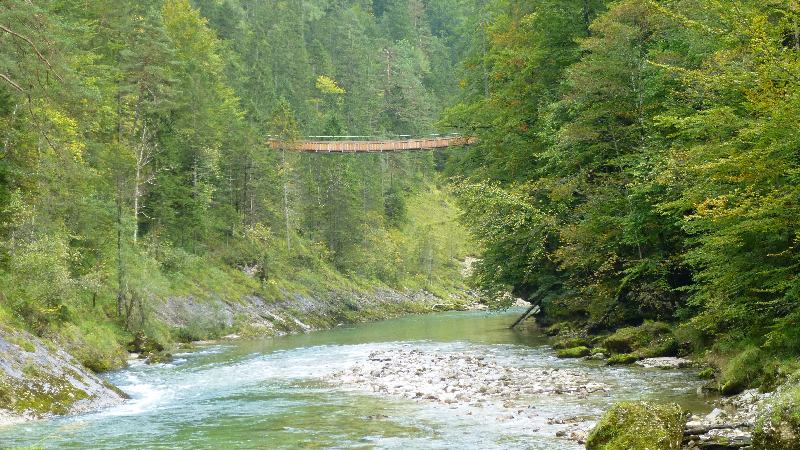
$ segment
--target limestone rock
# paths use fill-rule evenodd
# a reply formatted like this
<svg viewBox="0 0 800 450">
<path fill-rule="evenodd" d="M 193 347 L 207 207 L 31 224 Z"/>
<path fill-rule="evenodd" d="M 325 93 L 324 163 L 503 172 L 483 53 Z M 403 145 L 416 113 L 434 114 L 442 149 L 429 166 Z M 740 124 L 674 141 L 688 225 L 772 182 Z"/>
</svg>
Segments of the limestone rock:
<svg viewBox="0 0 800 450">
<path fill-rule="evenodd" d="M 71 356 L 62 350 L 53 348 L 40 339 L 26 332 L 8 329 L 0 326 L 0 424 L 61 415 L 80 413 L 119 404 L 127 397 L 124 393 L 92 373 Z"/>
</svg>

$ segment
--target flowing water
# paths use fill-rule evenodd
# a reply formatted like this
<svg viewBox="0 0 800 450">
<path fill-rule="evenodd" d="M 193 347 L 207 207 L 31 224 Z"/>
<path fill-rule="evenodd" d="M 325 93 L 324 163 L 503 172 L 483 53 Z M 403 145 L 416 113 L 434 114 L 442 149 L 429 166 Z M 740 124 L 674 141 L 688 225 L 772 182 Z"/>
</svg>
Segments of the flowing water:
<svg viewBox="0 0 800 450">
<path fill-rule="evenodd" d="M 516 313 L 460 312 L 418 316 L 301 335 L 218 345 L 178 355 L 173 363 L 150 366 L 139 364 L 106 376 L 133 398 L 119 407 L 85 415 L 0 428 L 0 447 L 25 447 L 99 449 L 111 448 L 186 449 L 357 448 L 504 448 L 563 449 L 582 448 L 575 442 L 555 435 L 561 428 L 558 418 L 581 417 L 595 419 L 613 402 L 626 399 L 647 399 L 675 401 L 696 412 L 708 409 L 708 401 L 697 396 L 698 377 L 689 371 L 665 371 L 636 368 L 612 368 L 590 361 L 556 359 L 543 337 L 529 332 L 507 330 Z M 359 391 L 324 380 L 333 373 L 361 363 L 372 352 L 412 347 L 426 352 L 483 354 L 505 364 L 523 367 L 562 368 L 584 371 L 591 379 L 608 385 L 612 389 L 584 396 L 550 396 L 531 401 L 540 420 L 500 419 L 492 410 L 478 411 L 457 406 L 396 398 Z"/>
</svg>

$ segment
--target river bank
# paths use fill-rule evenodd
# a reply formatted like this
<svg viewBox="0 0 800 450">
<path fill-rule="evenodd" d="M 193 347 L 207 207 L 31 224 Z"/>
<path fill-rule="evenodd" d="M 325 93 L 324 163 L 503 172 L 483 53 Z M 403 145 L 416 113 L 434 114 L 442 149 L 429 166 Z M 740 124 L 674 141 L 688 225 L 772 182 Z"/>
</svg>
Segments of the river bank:
<svg viewBox="0 0 800 450">
<path fill-rule="evenodd" d="M 120 405 L 128 396 L 123 392 L 86 368 L 68 353 L 52 344 L 23 331 L 0 326 L 0 426 L 61 415 L 73 415 Z"/>
<path fill-rule="evenodd" d="M 673 428 L 678 428 L 681 448 L 692 450 L 706 449 L 731 450 L 746 448 L 766 449 L 779 448 L 800 448 L 800 426 L 793 417 L 797 417 L 798 376 L 783 370 L 788 364 L 778 365 L 776 372 L 771 378 L 761 380 L 752 376 L 765 369 L 755 366 L 759 358 L 750 358 L 748 364 L 736 363 L 747 351 L 730 361 L 715 361 L 716 353 L 696 351 L 687 337 L 685 328 L 677 327 L 661 322 L 645 322 L 638 326 L 623 327 L 611 332 L 593 333 L 578 324 L 560 322 L 541 328 L 531 321 L 527 325 L 537 332 L 542 332 L 550 336 L 549 343 L 560 358 L 590 360 L 609 366 L 624 367 L 632 365 L 657 370 L 674 370 L 690 368 L 701 385 L 697 389 L 697 395 L 708 398 L 711 411 L 701 412 L 684 409 Z M 661 426 L 657 423 L 671 414 L 667 412 L 675 405 L 633 402 L 615 406 L 607 412 L 603 423 L 605 439 L 614 435 L 618 441 L 589 442 L 586 448 L 599 449 L 617 445 L 630 446 L 642 432 L 641 426 Z M 643 422 L 640 418 L 660 409 L 665 413 L 660 417 L 656 413 Z M 637 441 L 637 445 L 659 446 L 664 443 Z M 662 435 L 674 433 L 662 428 Z M 763 389 L 747 388 L 758 384 Z"/>
<path fill-rule="evenodd" d="M 246 296 L 238 301 L 231 301 L 218 297 L 199 300 L 193 297 L 169 297 L 155 308 L 158 320 L 181 336 L 189 338 L 198 337 L 218 336 L 222 333 L 232 333 L 247 337 L 269 337 L 327 329 L 340 325 L 389 319 L 409 314 L 417 314 L 436 311 L 470 309 L 476 302 L 476 298 L 468 294 L 460 295 L 451 294 L 444 298 L 423 290 L 412 290 L 402 291 L 386 288 L 377 288 L 370 290 L 329 290 L 310 294 L 288 293 L 278 300 L 268 300 L 259 296 Z"/>
<path fill-rule="evenodd" d="M 174 382 L 157 377 L 146 383 L 140 376 L 121 376 L 126 373 L 168 373 L 189 364 L 194 358 L 205 359 L 229 349 L 270 358 L 274 350 L 264 344 L 290 350 L 300 343 L 302 347 L 325 342 L 325 336 L 349 336 L 357 330 L 371 330 L 369 337 L 338 338 L 338 347 L 321 347 L 326 352 L 340 352 L 359 342 L 399 338 L 399 342 L 371 345 L 369 353 L 353 346 L 355 353 L 336 361 L 321 371 L 304 357 L 273 367 L 272 363 L 251 368 L 272 375 L 276 369 L 295 374 L 302 382 L 298 392 L 317 389 L 317 383 L 356 396 L 364 395 L 417 405 L 424 409 L 456 415 L 460 421 L 483 420 L 518 431 L 538 442 L 553 440 L 566 449 L 585 444 L 588 435 L 613 400 L 679 401 L 693 415 L 687 416 L 683 446 L 687 449 L 735 449 L 751 445 L 756 426 L 774 396 L 751 391 L 714 401 L 701 392 L 708 382 L 699 378 L 697 368 L 686 369 L 686 359 L 666 357 L 644 359 L 632 366 L 610 366 L 596 354 L 583 358 L 557 358 L 559 340 L 545 337 L 540 331 L 506 329 L 518 312 L 456 314 L 442 328 L 426 326 L 442 314 L 407 316 L 399 322 L 423 324 L 412 332 L 386 336 L 380 329 L 394 326 L 396 320 L 352 327 L 352 323 L 379 318 L 378 314 L 406 314 L 440 308 L 442 300 L 434 296 L 393 294 L 378 299 L 365 296 L 354 298 L 346 309 L 332 307 L 330 302 L 308 299 L 291 309 L 249 306 L 258 334 L 237 334 L 221 340 L 198 342 L 174 351 L 171 359 L 149 366 L 133 360 L 133 367 L 101 378 L 94 377 L 106 391 L 90 395 L 95 402 L 82 401 L 62 409 L 64 396 L 55 411 L 11 415 L 6 413 L 3 420 L 8 423 L 41 418 L 52 420 L 57 415 L 83 414 L 100 409 L 100 415 L 143 409 Z M 463 342 L 446 343 L 471 333 L 477 325 L 485 329 L 479 342 L 465 346 Z M 119 385 L 134 398 L 123 404 L 123 397 L 106 380 Z M 370 420 L 389 421 L 392 414 L 369 413 Z M 217 317 L 235 317 L 241 305 Z M 334 331 L 307 333 L 313 327 L 326 327 Z M 43 352 L 49 345 L 42 342 L 33 354 Z M 180 327 L 181 314 L 176 314 L 172 326 Z M 3 335 L 0 342 L 12 339 Z M 480 320 L 472 314 L 484 314 Z M 84 421 L 80 415 L 73 420 Z"/>
<path fill-rule="evenodd" d="M 254 338 L 275 337 L 326 329 L 347 324 L 389 319 L 405 315 L 425 313 L 443 309 L 469 309 L 472 301 L 468 296 L 453 296 L 443 299 L 425 291 L 396 291 L 384 288 L 371 291 L 330 291 L 323 295 L 288 295 L 280 301 L 269 301 L 252 295 L 237 302 L 229 302 L 217 297 L 202 300 L 191 297 L 172 297 L 155 304 L 157 322 L 172 335 L 183 338 L 183 342 L 190 343 L 193 336 L 209 338 Z M 73 415 L 117 405 L 123 402 L 126 395 L 101 378 L 66 351 L 59 342 L 36 337 L 27 332 L 9 327 L 1 327 L 0 335 L 0 425 L 22 422 L 61 415 Z M 129 347 L 128 358 L 117 356 L 114 369 L 125 365 L 126 361 L 141 359 L 154 363 L 169 361 L 180 348 L 187 348 L 179 342 L 157 342 L 143 334 L 137 334 Z M 206 339 L 205 344 L 216 342 Z"/>
<path fill-rule="evenodd" d="M 582 444 L 594 422 L 592 416 L 544 417 L 536 406 L 536 399 L 544 396 L 552 398 L 567 397 L 574 399 L 587 398 L 591 395 L 607 395 L 612 386 L 606 383 L 592 381 L 588 372 L 575 368 L 562 368 L 518 367 L 505 364 L 497 358 L 474 352 L 428 352 L 409 344 L 389 351 L 374 351 L 356 365 L 330 375 L 326 380 L 362 392 L 464 409 L 468 415 L 481 416 L 499 422 L 528 421 L 534 429 L 543 419 L 549 425 L 565 425 L 554 432 L 555 437 L 564 437 Z M 489 416 L 483 414 L 488 408 L 494 412 Z"/>
<path fill-rule="evenodd" d="M 544 449 L 580 449 L 578 431 L 585 432 L 613 401 L 645 399 L 679 402 L 692 411 L 711 411 L 695 391 L 703 384 L 687 370 L 662 370 L 639 367 L 608 367 L 597 362 L 557 358 L 542 334 L 508 330 L 518 312 L 475 312 L 430 313 L 373 323 L 335 327 L 331 330 L 263 339 L 237 339 L 176 353 L 172 362 L 148 365 L 138 362 L 126 369 L 106 374 L 107 379 L 131 394 L 132 399 L 120 406 L 85 415 L 33 422 L 0 431 L 0 441 L 13 446 L 32 445 L 46 436 L 44 448 L 106 448 L 116 446 L 138 447 L 250 449 L 268 441 L 273 448 L 326 447 Z M 354 367 L 371 367 L 364 381 L 339 382 L 342 377 L 354 375 Z M 372 391 L 373 380 L 388 391 Z M 376 380 L 369 376 L 373 370 L 384 371 Z M 413 399 L 419 391 L 427 394 Z"/>
</svg>

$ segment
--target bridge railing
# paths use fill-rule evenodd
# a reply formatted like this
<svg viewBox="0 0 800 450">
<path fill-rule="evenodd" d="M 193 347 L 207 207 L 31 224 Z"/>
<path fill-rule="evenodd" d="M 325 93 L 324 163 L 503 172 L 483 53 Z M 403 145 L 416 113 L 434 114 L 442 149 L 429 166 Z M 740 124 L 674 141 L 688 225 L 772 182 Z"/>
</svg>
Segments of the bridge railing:
<svg viewBox="0 0 800 450">
<path fill-rule="evenodd" d="M 403 134 L 389 134 L 367 135 L 313 135 L 303 136 L 299 139 L 306 141 L 387 141 L 410 140 L 427 139 L 444 137 L 445 138 L 456 138 L 462 135 L 458 133 L 447 133 L 443 134 L 435 133 L 433 134 L 407 135 Z M 279 136 L 271 135 L 266 135 L 269 140 L 279 139 Z"/>
<path fill-rule="evenodd" d="M 283 149 L 295 151 L 319 153 L 360 153 L 383 152 L 422 151 L 448 147 L 469 145 L 475 142 L 475 137 L 464 137 L 458 134 L 432 134 L 421 137 L 414 137 L 410 135 L 395 135 L 383 137 L 369 136 L 308 136 L 299 142 L 289 143 L 276 139 L 269 139 L 270 146 L 274 149 Z"/>
</svg>

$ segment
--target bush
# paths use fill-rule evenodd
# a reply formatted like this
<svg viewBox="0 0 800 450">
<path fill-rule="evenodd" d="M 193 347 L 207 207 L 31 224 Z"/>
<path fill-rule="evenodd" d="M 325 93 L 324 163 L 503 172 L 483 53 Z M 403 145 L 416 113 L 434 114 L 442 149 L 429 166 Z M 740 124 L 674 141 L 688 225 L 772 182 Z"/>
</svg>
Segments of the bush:
<svg viewBox="0 0 800 450">
<path fill-rule="evenodd" d="M 61 344 L 65 350 L 73 356 L 86 367 L 95 372 L 102 372 L 126 366 L 127 360 L 127 353 L 117 339 L 117 335 L 114 329 L 108 325 L 103 325 L 91 323 L 82 323 L 80 327 L 72 324 L 66 324 L 57 330 L 53 338 Z"/>
<path fill-rule="evenodd" d="M 685 417 L 680 406 L 676 404 L 660 405 L 644 402 L 623 402 L 615 405 L 605 413 L 595 427 L 591 430 L 586 443 L 586 450 L 612 450 L 647 449 L 654 450 L 681 449 Z"/>
<path fill-rule="evenodd" d="M 701 379 L 708 380 L 712 379 L 714 376 L 714 369 L 709 367 L 709 368 L 704 369 L 698 373 L 698 377 Z"/>
<path fill-rule="evenodd" d="M 76 285 L 70 274 L 70 261 L 75 257 L 68 243 L 68 238 L 60 233 L 49 235 L 32 237 L 27 240 L 21 240 L 8 248 L 3 248 L 11 253 L 7 274 L 0 272 L 0 291 L 4 293 L 3 300 L 12 311 L 18 315 L 36 334 L 42 334 L 50 325 L 69 319 L 69 311 L 66 305 L 77 297 Z"/>
</svg>

